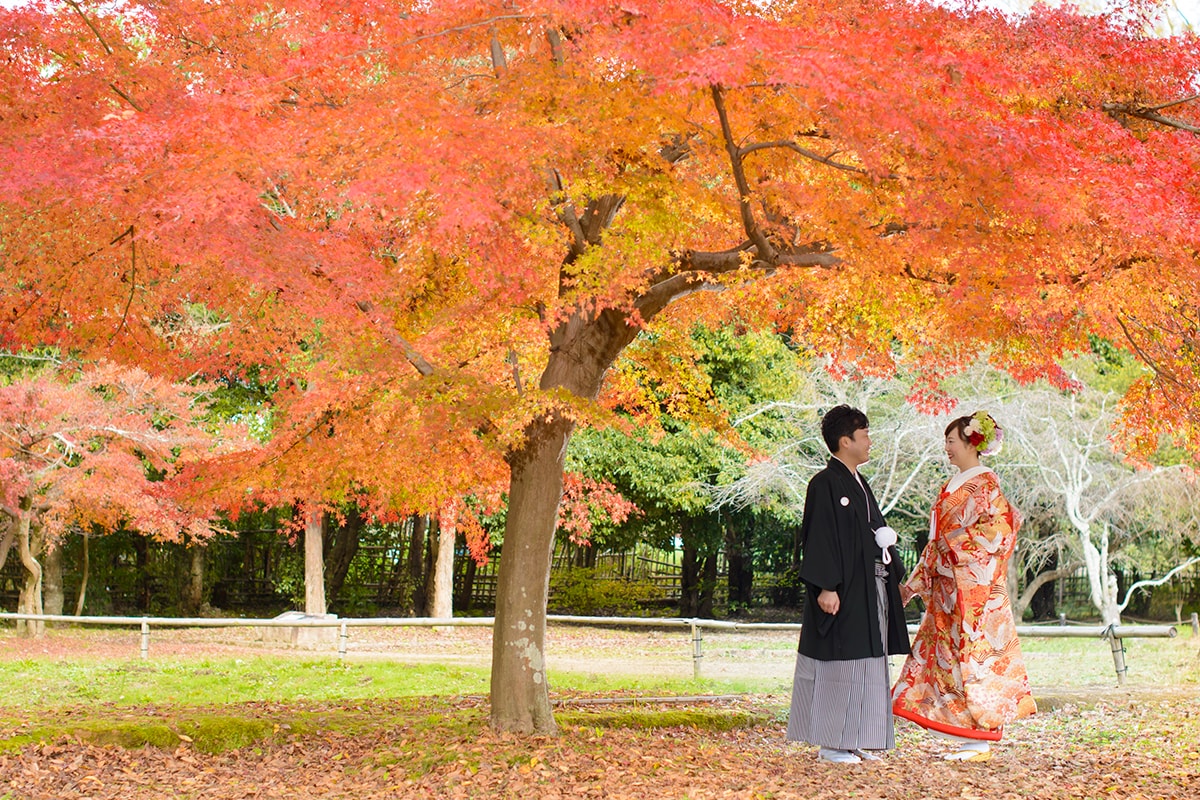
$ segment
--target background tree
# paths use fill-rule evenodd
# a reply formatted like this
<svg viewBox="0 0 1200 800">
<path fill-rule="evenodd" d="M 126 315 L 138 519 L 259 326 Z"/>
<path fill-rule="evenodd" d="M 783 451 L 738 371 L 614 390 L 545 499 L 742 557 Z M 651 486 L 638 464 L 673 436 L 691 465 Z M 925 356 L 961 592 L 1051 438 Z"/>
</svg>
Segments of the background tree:
<svg viewBox="0 0 1200 800">
<path fill-rule="evenodd" d="M 67 530 L 98 528 L 109 531 L 128 527 L 153 537 L 174 541 L 185 535 L 202 539 L 213 533 L 207 519 L 178 504 L 162 479 L 175 474 L 181 464 L 207 456 L 218 447 L 239 445 L 240 437 L 219 438 L 201 427 L 202 410 L 197 403 L 198 389 L 153 378 L 140 370 L 103 365 L 79 374 L 47 369 L 0 387 L 0 484 L 3 500 L 0 509 L 9 518 L 26 578 L 18 606 L 19 613 L 43 613 L 43 569 L 39 559 Z M 56 585 L 55 608 L 62 610 L 61 582 Z M 40 623 L 29 623 L 26 630 L 37 635 L 41 630 Z"/>
<path fill-rule="evenodd" d="M 1016 492 L 1018 505 L 1037 504 L 1048 495 L 1071 534 L 1064 539 L 1053 536 L 1048 543 L 1070 554 L 1068 568 L 1083 565 L 1088 579 L 1091 601 L 1105 625 L 1120 624 L 1120 615 L 1131 599 L 1127 591 L 1122 599 L 1115 567 L 1120 549 L 1140 538 L 1178 537 L 1182 532 L 1171 522 L 1179 522 L 1178 504 L 1164 502 L 1167 497 L 1180 494 L 1191 495 L 1186 486 L 1191 477 L 1179 466 L 1135 465 L 1113 448 L 1114 396 L 1082 382 L 1075 392 L 1065 392 L 1041 385 L 1016 390 L 1000 412 L 1006 421 L 1006 434 L 1019 451 L 1006 457 L 1031 474 L 1026 492 Z M 1174 505 L 1175 513 L 1162 513 Z M 1061 568 L 1049 574 L 1062 575 Z"/>
</svg>

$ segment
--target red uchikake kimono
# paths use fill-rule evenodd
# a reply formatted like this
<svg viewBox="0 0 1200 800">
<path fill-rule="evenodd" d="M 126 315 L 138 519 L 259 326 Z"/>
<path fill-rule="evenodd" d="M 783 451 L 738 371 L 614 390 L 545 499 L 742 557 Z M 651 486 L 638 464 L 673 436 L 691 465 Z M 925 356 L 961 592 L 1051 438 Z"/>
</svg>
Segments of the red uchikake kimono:
<svg viewBox="0 0 1200 800">
<path fill-rule="evenodd" d="M 996 474 L 982 466 L 959 473 L 943 487 L 931 516 L 931 537 L 915 570 L 900 590 L 905 604 L 914 596 L 920 596 L 927 607 L 893 693 L 893 713 L 932 731 L 978 740 L 999 741 L 1005 723 L 1036 713 L 1006 587 L 1007 568 L 1015 546 L 1020 517 L 1001 492 Z"/>
</svg>

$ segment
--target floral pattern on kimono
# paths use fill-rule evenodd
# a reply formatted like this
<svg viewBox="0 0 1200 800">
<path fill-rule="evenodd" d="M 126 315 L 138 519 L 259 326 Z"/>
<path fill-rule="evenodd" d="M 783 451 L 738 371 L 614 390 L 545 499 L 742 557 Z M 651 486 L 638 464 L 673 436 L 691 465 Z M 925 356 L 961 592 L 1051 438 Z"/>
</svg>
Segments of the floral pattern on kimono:
<svg viewBox="0 0 1200 800">
<path fill-rule="evenodd" d="M 979 466 L 951 479 L 943 488 L 931 514 L 931 537 L 915 570 L 900 590 L 904 603 L 919 595 L 927 607 L 894 690 L 893 713 L 932 730 L 978 740 L 999 740 L 1006 722 L 1034 714 L 1037 710 L 1030 690 L 1006 585 L 1008 563 L 1014 551 L 1020 517 L 1001 492 L 996 474 Z"/>
</svg>

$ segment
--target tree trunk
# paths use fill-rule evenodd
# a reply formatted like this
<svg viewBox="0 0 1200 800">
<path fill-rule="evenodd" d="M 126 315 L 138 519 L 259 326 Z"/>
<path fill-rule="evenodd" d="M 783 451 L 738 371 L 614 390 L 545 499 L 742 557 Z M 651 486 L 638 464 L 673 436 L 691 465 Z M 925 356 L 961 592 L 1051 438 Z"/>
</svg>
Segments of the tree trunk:
<svg viewBox="0 0 1200 800">
<path fill-rule="evenodd" d="M 136 596 L 135 601 L 137 609 L 143 613 L 148 613 L 150 609 L 151 594 L 150 577 L 148 568 L 149 554 L 147 538 L 137 533 L 132 540 L 135 553 L 135 559 L 137 575 L 136 584 Z"/>
<path fill-rule="evenodd" d="M 712 553 L 704 559 L 701 573 L 702 577 L 697 608 L 697 617 L 711 619 L 714 615 L 715 590 L 718 582 L 718 563 L 719 557 L 717 553 Z"/>
<path fill-rule="evenodd" d="M 188 571 L 181 598 L 181 608 L 184 615 L 193 617 L 199 615 L 203 599 L 203 584 L 204 550 L 201 545 L 193 541 L 190 547 L 186 548 Z"/>
<path fill-rule="evenodd" d="M 461 611 L 471 611 L 472 605 L 474 584 L 478 569 L 478 565 L 473 557 L 466 557 L 464 567 L 464 572 L 456 605 Z"/>
<path fill-rule="evenodd" d="M 1018 597 L 1014 597 L 1014 616 L 1019 620 L 1026 608 L 1030 609 L 1034 621 L 1057 618 L 1056 597 L 1056 584 L 1059 579 L 1066 577 L 1080 565 L 1076 562 L 1072 562 L 1067 569 L 1060 569 L 1058 565 L 1058 554 L 1054 553 L 1046 563 L 1044 571 L 1035 575 L 1031 570 L 1026 570 L 1024 592 Z"/>
<path fill-rule="evenodd" d="M 90 574 L 90 537 L 85 529 L 82 535 L 82 560 L 80 586 L 75 609 L 75 616 L 81 616 L 84 610 L 86 595 Z"/>
<path fill-rule="evenodd" d="M 1100 611 L 1102 624 L 1106 626 L 1120 624 L 1120 611 L 1116 576 L 1109 565 L 1109 535 L 1107 524 L 1102 526 L 1098 545 L 1092 539 L 1090 525 L 1075 523 L 1079 534 L 1087 574 L 1089 581 L 1090 597 L 1094 606 Z"/>
<path fill-rule="evenodd" d="M 430 614 L 432 618 L 446 619 L 453 617 L 453 576 L 455 543 L 457 528 L 457 514 L 452 506 L 447 506 L 440 514 L 439 519 Z"/>
<path fill-rule="evenodd" d="M 437 551 L 437 521 L 432 515 L 427 518 L 427 534 L 425 538 L 425 546 L 422 556 L 424 568 L 423 573 L 424 577 L 422 585 L 423 606 L 421 616 L 432 616 L 432 604 L 434 593 L 434 579 L 436 571 L 435 566 Z"/>
<path fill-rule="evenodd" d="M 412 520 L 407 562 L 408 585 L 410 592 L 409 602 L 413 616 L 427 616 L 427 594 L 425 590 L 425 573 L 426 534 L 428 525 L 428 517 L 424 515 L 415 515 Z"/>
<path fill-rule="evenodd" d="M 696 617 L 699 605 L 699 594 L 700 574 L 698 549 L 691 535 L 685 533 L 683 537 L 680 579 L 680 588 L 679 611 L 680 616 L 688 618 Z"/>
<path fill-rule="evenodd" d="M 338 601 L 352 562 L 359 548 L 364 519 L 361 512 L 355 505 L 347 511 L 345 522 L 332 536 L 332 546 L 329 551 L 325 572 L 327 596 L 331 604 Z"/>
<path fill-rule="evenodd" d="M 740 526 L 732 521 L 725 524 L 725 542 L 728 571 L 728 589 L 730 610 L 739 612 L 743 611 L 752 603 L 753 593 L 753 552 L 752 548 L 753 528 L 749 523 Z"/>
<path fill-rule="evenodd" d="M 48 545 L 45 550 L 43 561 L 43 603 L 44 611 L 47 615 L 58 616 L 62 615 L 65 603 L 63 576 L 63 556 L 61 542 Z"/>
<path fill-rule="evenodd" d="M 556 729 L 549 700 L 544 657 L 544 631 L 554 537 L 562 494 L 565 453 L 575 423 L 549 409 L 526 426 L 522 444 L 507 455 L 510 472 L 509 504 L 498 574 L 491 677 L 491 726 L 497 730 L 527 733 L 553 733 Z M 668 279 L 635 301 L 636 324 L 627 312 L 608 309 L 595 314 L 578 308 L 549 333 L 550 355 L 537 386 L 548 398 L 562 392 L 591 403 L 597 398 L 606 372 L 643 327 L 674 298 L 691 290 Z M 624 200 L 618 195 L 605 195 L 590 201 L 582 216 L 571 217 L 578 237 L 563 264 L 566 268 L 590 246 L 599 244 L 602 233 L 611 223 Z"/>
<path fill-rule="evenodd" d="M 6 513 L 3 516 L 3 533 L 0 537 L 0 570 L 4 567 L 12 545 L 16 539 L 16 533 L 18 526 L 18 520 Z"/>
<path fill-rule="evenodd" d="M 32 504 L 29 498 L 22 498 L 19 505 L 16 535 L 18 555 L 26 574 L 26 579 L 19 595 L 17 613 L 43 615 L 42 592 L 42 568 L 36 557 L 37 549 L 31 539 L 32 515 Z M 17 633 L 29 637 L 40 637 L 44 632 L 44 625 L 41 621 L 19 620 L 17 624 Z"/>
<path fill-rule="evenodd" d="M 557 731 L 551 709 L 545 670 L 544 635 L 551 560 L 559 504 L 562 496 L 564 457 L 573 424 L 568 420 L 542 418 L 528 425 L 524 447 L 510 457 L 511 480 L 504 540 L 499 562 L 491 676 L 491 721 L 494 728 L 529 733 L 551 734 Z"/>
<path fill-rule="evenodd" d="M 323 543 L 325 524 L 325 514 L 319 511 L 310 513 L 307 519 L 304 536 L 305 556 L 305 613 L 314 616 L 324 616 L 327 611 L 324 580 Z"/>
</svg>

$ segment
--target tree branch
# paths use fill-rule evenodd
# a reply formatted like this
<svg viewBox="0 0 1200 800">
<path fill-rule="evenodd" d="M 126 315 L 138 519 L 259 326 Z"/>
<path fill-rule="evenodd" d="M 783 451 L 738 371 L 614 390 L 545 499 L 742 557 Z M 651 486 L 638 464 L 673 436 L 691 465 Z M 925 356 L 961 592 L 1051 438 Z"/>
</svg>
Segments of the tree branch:
<svg viewBox="0 0 1200 800">
<path fill-rule="evenodd" d="M 0 569 L 2 569 L 7 559 L 7 557 L 15 538 L 15 529 L 14 527 L 17 514 L 17 510 L 10 506 L 4 505 L 3 510 L 6 515 L 11 518 L 0 521 L 4 529 L 4 534 L 0 538 Z"/>
<path fill-rule="evenodd" d="M 1200 96 L 1196 96 L 1154 107 L 1150 107 L 1129 103 L 1106 102 L 1102 104 L 1102 109 L 1111 116 L 1115 118 L 1117 114 L 1121 114 L 1142 119 L 1200 135 L 1200 127 L 1191 124 L 1180 120 L 1158 114 L 1156 110 L 1168 107 L 1193 100 Z"/>
<path fill-rule="evenodd" d="M 734 138 L 725 103 L 723 89 L 714 83 L 710 88 L 715 108 L 717 112 L 726 149 L 730 158 L 731 168 L 739 194 L 739 208 L 743 226 L 748 237 L 758 251 L 759 257 L 765 260 L 771 260 L 774 255 L 774 250 L 769 243 L 754 218 L 751 206 L 751 191 L 746 177 L 740 149 Z"/>
<path fill-rule="evenodd" d="M 548 28 L 545 35 L 550 46 L 553 60 L 556 65 L 561 66 L 565 63 L 561 36 L 559 32 L 556 28 Z"/>
<path fill-rule="evenodd" d="M 1171 373 L 1160 366 L 1137 342 L 1126 325 L 1125 321 L 1118 315 L 1116 319 L 1126 338 L 1133 350 L 1144 363 L 1152 369 L 1155 375 L 1165 379 L 1182 389 L 1188 389 L 1182 382 Z"/>
<path fill-rule="evenodd" d="M 370 301 L 362 300 L 355 302 L 355 306 L 364 313 L 387 342 L 401 351 L 409 363 L 423 376 L 428 377 L 436 371 L 433 365 L 424 358 L 407 339 L 397 333 L 389 323 L 373 312 L 375 308 Z"/>
<path fill-rule="evenodd" d="M 75 0 L 67 0 L 68 5 L 76 12 L 96 37 L 101 44 L 108 55 L 112 55 L 114 52 L 98 29 L 84 12 Z"/>
<path fill-rule="evenodd" d="M 498 15 L 487 19 L 418 36 L 400 43 L 401 46 L 412 44 L 423 40 L 465 31 L 482 26 L 492 26 L 497 22 L 509 20 L 525 20 L 534 19 L 532 15 L 518 14 Z M 372 48 L 365 52 L 379 52 L 378 48 Z"/>
<path fill-rule="evenodd" d="M 1037 591 L 1047 583 L 1071 576 L 1076 571 L 1081 567 L 1085 566 L 1083 561 L 1073 561 L 1064 566 L 1054 570 L 1045 571 L 1036 576 L 1034 580 L 1030 582 L 1020 596 L 1017 602 L 1017 608 L 1022 612 L 1028 607 Z"/>
<path fill-rule="evenodd" d="M 143 110 L 129 95 L 124 92 L 113 83 L 109 83 L 109 87 L 118 95 L 132 106 L 137 112 L 143 112 Z"/>
<path fill-rule="evenodd" d="M 110 244 L 112 244 L 128 236 L 131 244 L 131 268 L 129 280 L 130 288 L 126 303 L 119 324 L 110 337 L 108 342 L 110 346 L 126 325 L 129 312 L 136 289 L 136 240 L 133 224 Z"/>
<path fill-rule="evenodd" d="M 1148 110 L 1154 111 L 1158 111 L 1178 105 L 1200 99 L 1200 94 L 1196 94 L 1182 99 L 1172 101 L 1156 106 L 1148 107 Z"/>
<path fill-rule="evenodd" d="M 770 142 L 764 142 L 746 146 L 739 149 L 739 155 L 744 156 L 761 149 L 778 148 L 784 148 L 792 150 L 805 157 L 838 169 L 854 173 L 866 175 L 867 171 L 860 168 L 834 161 L 831 156 L 824 156 L 800 146 L 794 142 L 785 140 Z"/>
<path fill-rule="evenodd" d="M 702 273 L 692 272 L 677 273 L 654 285 L 637 297 L 633 305 L 645 321 L 650 320 L 672 302 L 680 298 L 707 289 L 711 290 L 717 287 L 705 279 Z"/>
<path fill-rule="evenodd" d="M 494 27 L 492 27 L 489 44 L 490 56 L 492 63 L 495 76 L 498 78 L 502 77 L 507 71 L 507 60 L 501 43 Z"/>
<path fill-rule="evenodd" d="M 1119 606 L 1119 611 L 1124 611 L 1131 599 L 1134 592 L 1138 589 L 1144 586 L 1159 586 L 1166 582 L 1176 574 L 1192 565 L 1200 562 L 1200 556 L 1190 558 L 1190 559 L 1178 565 L 1161 578 L 1141 580 L 1136 582 L 1129 587 L 1124 599 Z"/>
</svg>

